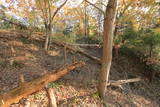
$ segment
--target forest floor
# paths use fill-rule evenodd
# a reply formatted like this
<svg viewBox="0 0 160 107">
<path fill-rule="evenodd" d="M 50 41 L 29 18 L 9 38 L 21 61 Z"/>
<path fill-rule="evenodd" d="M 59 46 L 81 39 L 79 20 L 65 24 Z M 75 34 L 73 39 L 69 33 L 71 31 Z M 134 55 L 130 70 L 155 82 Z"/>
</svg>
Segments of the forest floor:
<svg viewBox="0 0 160 107">
<path fill-rule="evenodd" d="M 77 61 L 81 60 L 86 62 L 86 65 L 80 68 L 75 69 L 56 82 L 50 83 L 49 82 L 48 86 L 54 89 L 55 94 L 57 101 L 58 107 L 160 107 L 160 79 L 156 78 L 150 83 L 146 80 L 141 81 L 135 83 L 125 84 L 120 87 L 109 87 L 106 93 L 106 97 L 105 102 L 102 102 L 98 96 L 96 87 L 98 80 L 98 73 L 100 69 L 100 65 L 88 58 L 78 53 L 71 52 L 67 49 L 67 60 L 68 61 L 64 62 L 64 48 L 56 45 L 52 44 L 50 51 L 44 51 L 43 46 L 44 43 L 39 38 L 43 35 L 35 34 L 28 38 L 26 37 L 26 33 L 11 31 L 0 30 L 0 93 L 6 92 L 18 86 L 20 80 L 19 78 L 19 74 L 23 74 L 26 81 L 30 81 L 41 76 L 47 72 L 49 72 L 65 66 L 66 64 L 70 64 L 73 62 L 74 56 Z M 129 79 L 143 76 L 141 72 L 144 72 L 144 67 L 134 60 L 134 58 L 130 58 L 121 55 L 117 60 L 113 60 L 110 76 L 110 80 L 118 80 Z M 13 107 L 28 107 L 28 103 L 33 103 L 37 105 L 37 107 L 47 107 L 48 99 L 45 90 L 41 90 L 41 91 L 33 94 L 24 99 L 18 103 L 10 106 Z M 100 58 L 102 52 L 101 48 L 82 48 L 87 52 L 92 55 Z"/>
</svg>

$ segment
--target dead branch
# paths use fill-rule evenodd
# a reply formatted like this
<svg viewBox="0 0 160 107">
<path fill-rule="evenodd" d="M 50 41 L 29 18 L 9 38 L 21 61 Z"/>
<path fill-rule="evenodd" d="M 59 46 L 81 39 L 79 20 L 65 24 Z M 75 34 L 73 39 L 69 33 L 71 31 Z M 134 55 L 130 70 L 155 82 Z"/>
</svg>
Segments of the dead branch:
<svg viewBox="0 0 160 107">
<path fill-rule="evenodd" d="M 21 99 L 27 97 L 27 96 L 40 90 L 50 82 L 56 81 L 57 80 L 66 74 L 70 71 L 71 71 L 76 68 L 81 66 L 84 65 L 84 62 L 77 62 L 75 63 L 74 63 L 62 69 L 60 69 L 53 73 L 48 73 L 41 77 L 30 82 L 25 83 L 18 87 L 10 91 L 0 95 L 0 107 L 9 107 L 9 105 L 13 104 L 11 103 L 16 103 Z"/>
<path fill-rule="evenodd" d="M 109 81 L 108 86 L 117 86 L 128 83 L 137 82 L 142 81 L 142 79 L 140 78 L 134 78 L 134 79 L 120 80 L 116 81 L 112 80 Z"/>
<path fill-rule="evenodd" d="M 54 13 L 51 18 L 51 22 L 49 23 L 52 23 L 54 18 L 57 14 L 60 9 L 66 4 L 68 0 L 64 0 L 66 1 L 64 2 L 58 7 Z"/>
<path fill-rule="evenodd" d="M 54 90 L 51 88 L 46 88 L 46 90 L 49 101 L 48 107 L 57 107 L 56 98 L 54 94 Z"/>
<path fill-rule="evenodd" d="M 105 15 L 105 13 L 102 9 L 98 7 L 94 4 L 88 1 L 89 0 L 83 0 L 94 7 L 98 10 L 104 15 Z"/>
<path fill-rule="evenodd" d="M 66 45 L 77 46 L 90 47 L 101 47 L 101 45 L 97 44 L 68 44 Z"/>
</svg>

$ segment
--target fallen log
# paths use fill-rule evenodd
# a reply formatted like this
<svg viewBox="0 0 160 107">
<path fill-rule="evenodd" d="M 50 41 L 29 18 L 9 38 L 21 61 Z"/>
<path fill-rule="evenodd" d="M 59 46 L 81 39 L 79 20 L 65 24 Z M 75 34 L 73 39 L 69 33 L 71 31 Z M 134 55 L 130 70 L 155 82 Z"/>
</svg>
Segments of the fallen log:
<svg viewBox="0 0 160 107">
<path fill-rule="evenodd" d="M 112 80 L 111 79 L 107 85 L 108 86 L 117 86 L 128 83 L 137 82 L 141 81 L 143 79 L 139 78 L 134 78 L 134 79 L 120 80 L 116 81 Z"/>
<path fill-rule="evenodd" d="M 89 54 L 86 52 L 82 50 L 76 49 L 69 46 L 62 42 L 63 43 L 61 43 L 57 41 L 53 41 L 53 43 L 59 46 L 61 46 L 66 47 L 66 48 L 75 52 L 77 52 L 84 55 L 89 58 L 95 61 L 99 64 L 101 65 L 101 60 L 98 58 Z M 134 82 L 138 82 L 142 80 L 141 78 L 134 78 L 134 79 L 120 80 L 116 81 L 110 80 L 108 84 L 107 82 L 108 85 L 106 86 L 117 86 L 128 83 Z"/>
<path fill-rule="evenodd" d="M 77 62 L 75 63 L 74 63 L 62 69 L 60 69 L 53 73 L 48 73 L 41 77 L 30 82 L 24 83 L 18 87 L 10 91 L 0 95 L 0 107 L 9 107 L 10 104 L 11 106 L 11 104 L 19 102 L 20 99 L 27 97 L 27 96 L 36 92 L 40 90 L 46 85 L 50 82 L 56 81 L 57 80 L 66 74 L 70 71 L 74 69 L 83 65 L 84 65 L 84 62 Z"/>
<path fill-rule="evenodd" d="M 91 55 L 86 52 L 82 50 L 73 48 L 64 43 L 53 40 L 52 43 L 53 43 L 59 46 L 66 47 L 66 49 L 73 50 L 71 51 L 77 52 L 84 55 L 89 58 L 95 61 L 99 64 L 101 64 L 101 59 Z"/>
<path fill-rule="evenodd" d="M 54 94 L 53 88 L 47 88 L 49 89 L 46 88 L 47 95 L 49 100 L 49 103 L 47 107 L 57 107 L 56 98 Z"/>
<path fill-rule="evenodd" d="M 97 44 L 66 44 L 72 46 L 76 46 L 89 47 L 101 47 L 101 45 Z"/>
</svg>

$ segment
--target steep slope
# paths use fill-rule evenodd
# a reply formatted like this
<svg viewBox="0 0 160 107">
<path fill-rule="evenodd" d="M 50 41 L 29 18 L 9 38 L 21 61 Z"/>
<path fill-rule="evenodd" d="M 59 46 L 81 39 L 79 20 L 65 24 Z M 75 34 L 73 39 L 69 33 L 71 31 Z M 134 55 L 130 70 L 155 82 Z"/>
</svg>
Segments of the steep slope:
<svg viewBox="0 0 160 107">
<path fill-rule="evenodd" d="M 104 105 L 113 107 L 116 106 L 124 106 L 147 107 L 153 107 L 151 106 L 158 107 L 160 104 L 160 80 L 157 78 L 154 79 L 152 83 L 151 83 L 146 79 L 143 81 L 135 83 L 125 84 L 119 87 L 109 87 L 106 93 L 106 102 L 102 102 L 99 98 L 97 94 L 96 89 L 98 74 L 100 67 L 97 63 L 90 59 L 78 53 L 67 51 L 67 60 L 65 63 L 69 64 L 73 62 L 73 60 L 82 60 L 88 63 L 84 67 L 77 69 L 73 72 L 70 73 L 63 78 L 54 83 L 51 83 L 47 86 L 54 88 L 58 106 L 62 107 L 67 106 L 98 107 L 100 107 Z M 49 72 L 54 69 L 61 68 L 64 64 L 64 49 L 55 45 L 52 46 L 51 50 L 47 52 L 43 50 L 43 41 L 41 40 L 42 36 L 36 33 L 28 38 L 25 36 L 28 35 L 24 32 L 10 31 L 6 31 L 2 30 L 4 31 L 0 31 L 0 93 L 2 93 L 12 89 L 18 86 L 19 80 L 19 74 L 23 74 L 26 81 L 30 81 L 41 76 L 46 72 Z M 125 56 L 120 56 L 117 60 L 113 60 L 110 79 L 113 80 L 117 80 L 128 79 L 138 77 L 143 77 L 144 68 L 140 63 L 135 61 L 134 58 L 129 58 Z M 40 107 L 40 105 L 45 107 L 48 101 L 45 90 L 39 92 L 29 96 L 28 98 L 23 99 L 18 103 L 11 106 L 12 107 L 17 107 L 20 105 L 29 105 L 29 103 L 34 103 Z M 84 50 L 90 54 L 94 56 L 101 57 L 101 48 L 85 48 Z"/>
</svg>

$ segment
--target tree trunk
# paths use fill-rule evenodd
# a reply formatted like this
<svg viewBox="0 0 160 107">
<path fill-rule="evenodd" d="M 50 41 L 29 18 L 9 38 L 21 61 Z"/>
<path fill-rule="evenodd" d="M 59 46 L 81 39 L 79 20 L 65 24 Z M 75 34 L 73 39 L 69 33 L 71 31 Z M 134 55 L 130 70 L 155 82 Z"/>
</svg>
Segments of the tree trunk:
<svg viewBox="0 0 160 107">
<path fill-rule="evenodd" d="M 64 46 L 64 66 L 67 62 L 67 53 L 66 46 Z"/>
<path fill-rule="evenodd" d="M 86 2 L 85 0 L 84 9 L 84 35 L 87 36 L 87 20 L 86 7 Z"/>
<path fill-rule="evenodd" d="M 153 45 L 151 43 L 150 48 L 149 57 L 151 58 L 152 57 Z"/>
<path fill-rule="evenodd" d="M 115 19 L 116 14 L 117 0 L 109 0 L 108 3 L 105 14 L 104 27 L 104 33 L 103 50 L 102 63 L 101 70 L 99 74 L 99 78 L 98 91 L 100 97 L 103 98 L 104 98 L 106 86 L 109 78 L 109 74 L 111 65 L 112 57 L 112 49 L 113 35 Z"/>
<path fill-rule="evenodd" d="M 49 36 L 49 34 L 47 32 L 46 34 L 45 47 L 44 46 L 45 50 L 48 50 Z"/>
<path fill-rule="evenodd" d="M 44 46 L 45 50 L 48 50 L 49 46 L 50 38 L 52 32 L 51 28 L 52 29 L 50 24 L 48 25 L 46 25 L 46 34 L 45 47 Z"/>
<path fill-rule="evenodd" d="M 100 38 L 101 34 L 101 28 L 102 18 L 104 14 L 100 11 L 98 10 L 97 9 L 98 13 L 97 11 L 98 17 L 97 15 L 98 24 L 97 22 L 98 26 L 97 27 L 98 31 L 98 35 Z M 98 0 L 99 4 L 98 5 L 99 8 L 103 10 L 103 4 L 104 0 Z"/>
</svg>

